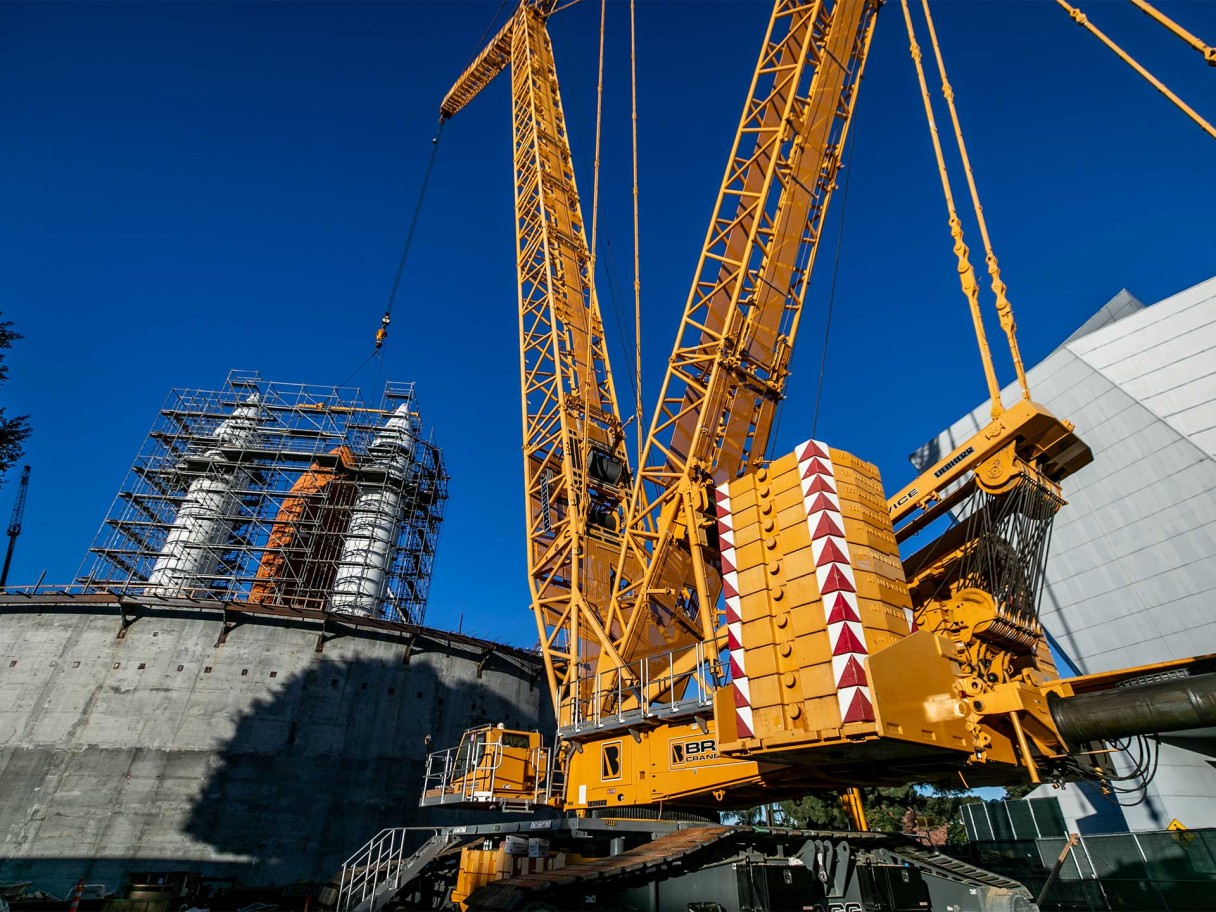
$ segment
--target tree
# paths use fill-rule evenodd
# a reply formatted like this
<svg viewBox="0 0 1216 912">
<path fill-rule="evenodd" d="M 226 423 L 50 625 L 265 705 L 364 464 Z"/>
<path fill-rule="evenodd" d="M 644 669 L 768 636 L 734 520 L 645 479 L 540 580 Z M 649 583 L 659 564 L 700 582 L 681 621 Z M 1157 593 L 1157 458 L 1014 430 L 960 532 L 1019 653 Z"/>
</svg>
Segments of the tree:
<svg viewBox="0 0 1216 912">
<path fill-rule="evenodd" d="M 0 406 L 0 485 L 7 470 L 22 457 L 24 450 L 23 444 L 32 431 L 28 419 L 28 415 L 10 418 L 5 417 L 5 408 Z M 8 379 L 8 368 L 4 361 L 4 352 L 11 348 L 13 341 L 23 337 L 12 329 L 12 321 L 2 321 L 0 325 L 0 385 Z"/>
<path fill-rule="evenodd" d="M 960 805 L 975 799 L 961 790 L 931 789 L 925 786 L 907 785 L 861 789 L 868 826 L 871 830 L 921 835 L 935 845 L 966 842 L 966 836 L 960 820 Z M 835 791 L 813 792 L 798 800 L 781 802 L 782 821 L 796 827 L 845 830 L 851 828 Z"/>
</svg>

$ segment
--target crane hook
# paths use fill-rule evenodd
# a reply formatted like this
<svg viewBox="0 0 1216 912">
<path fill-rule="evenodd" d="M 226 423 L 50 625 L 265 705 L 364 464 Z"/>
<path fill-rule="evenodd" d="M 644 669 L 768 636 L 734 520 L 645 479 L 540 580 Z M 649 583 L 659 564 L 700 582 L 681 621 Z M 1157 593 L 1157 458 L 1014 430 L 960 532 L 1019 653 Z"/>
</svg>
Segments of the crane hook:
<svg viewBox="0 0 1216 912">
<path fill-rule="evenodd" d="M 380 327 L 377 330 L 375 336 L 375 349 L 379 352 L 387 336 L 390 319 L 390 314 L 386 311 L 382 318 Z"/>
</svg>

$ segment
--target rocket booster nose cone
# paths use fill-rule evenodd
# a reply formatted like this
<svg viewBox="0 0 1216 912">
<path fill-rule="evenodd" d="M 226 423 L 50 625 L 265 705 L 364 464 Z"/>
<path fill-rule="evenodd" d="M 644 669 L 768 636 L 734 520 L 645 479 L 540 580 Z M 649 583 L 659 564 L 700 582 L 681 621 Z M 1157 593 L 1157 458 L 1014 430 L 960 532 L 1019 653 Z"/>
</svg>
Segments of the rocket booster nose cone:
<svg viewBox="0 0 1216 912">
<path fill-rule="evenodd" d="M 230 416 L 223 421 L 216 430 L 215 437 L 222 445 L 245 446 L 252 442 L 262 418 L 262 400 L 257 392 L 251 394 L 239 405 L 234 408 Z"/>
<path fill-rule="evenodd" d="M 370 450 L 382 450 L 386 449 L 405 450 L 412 449 L 415 437 L 416 421 L 408 403 L 400 406 L 395 410 L 371 445 Z"/>
</svg>

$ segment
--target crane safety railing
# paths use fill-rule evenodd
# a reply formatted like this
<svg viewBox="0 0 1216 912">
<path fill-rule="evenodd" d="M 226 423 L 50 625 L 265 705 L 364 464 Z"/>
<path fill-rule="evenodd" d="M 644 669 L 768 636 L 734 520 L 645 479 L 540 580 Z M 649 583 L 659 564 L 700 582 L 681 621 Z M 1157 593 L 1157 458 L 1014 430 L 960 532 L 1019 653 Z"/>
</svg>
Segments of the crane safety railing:
<svg viewBox="0 0 1216 912">
<path fill-rule="evenodd" d="M 554 747 L 529 748 L 523 766 L 527 774 L 518 788 L 514 782 L 508 783 L 500 775 L 505 752 L 501 743 L 483 744 L 479 756 L 470 760 L 461 746 L 433 752 L 427 755 L 421 806 L 496 804 L 502 811 L 525 812 L 550 803 L 554 796 L 562 793 L 564 782 L 555 762 Z"/>
<path fill-rule="evenodd" d="M 681 717 L 702 715 L 711 709 L 715 691 L 729 681 L 726 653 L 713 643 L 698 642 L 686 647 L 635 661 L 619 667 L 578 676 L 563 688 L 559 702 L 559 735 L 566 739 L 612 729 L 657 724 Z"/>
<path fill-rule="evenodd" d="M 383 829 L 365 845 L 346 860 L 341 869 L 337 907 L 338 912 L 372 912 L 381 907 L 425 865 L 450 844 L 450 836 L 437 827 L 399 827 Z M 433 836 L 418 846 L 418 832 L 430 832 Z"/>
</svg>

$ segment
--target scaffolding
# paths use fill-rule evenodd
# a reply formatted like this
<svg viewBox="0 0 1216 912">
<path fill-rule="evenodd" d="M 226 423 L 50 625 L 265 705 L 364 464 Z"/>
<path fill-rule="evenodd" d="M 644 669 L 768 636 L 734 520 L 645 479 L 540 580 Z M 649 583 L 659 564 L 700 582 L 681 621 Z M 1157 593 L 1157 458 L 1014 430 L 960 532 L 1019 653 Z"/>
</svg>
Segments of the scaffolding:
<svg viewBox="0 0 1216 912">
<path fill-rule="evenodd" d="M 86 591 L 150 598 L 248 602 L 271 608 L 317 610 L 422 625 L 448 482 L 441 451 L 430 434 L 424 437 L 412 383 L 387 383 L 377 407 L 365 404 L 358 389 L 265 381 L 255 372 L 232 371 L 221 390 L 172 390 L 78 574 L 77 584 Z"/>
</svg>

